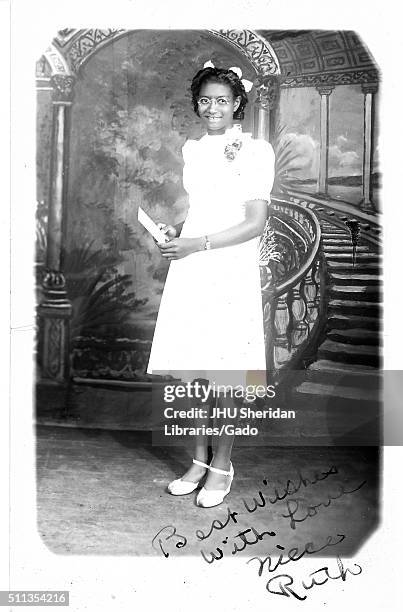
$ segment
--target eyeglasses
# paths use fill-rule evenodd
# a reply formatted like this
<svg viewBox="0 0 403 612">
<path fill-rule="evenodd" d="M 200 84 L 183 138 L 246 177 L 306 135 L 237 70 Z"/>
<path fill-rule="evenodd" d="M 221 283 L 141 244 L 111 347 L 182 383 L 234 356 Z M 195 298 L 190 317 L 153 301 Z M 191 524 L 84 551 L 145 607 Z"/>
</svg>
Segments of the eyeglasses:
<svg viewBox="0 0 403 612">
<path fill-rule="evenodd" d="M 216 104 L 220 106 L 226 106 L 230 104 L 232 100 L 228 97 L 224 96 L 215 97 L 211 97 L 203 96 L 197 100 L 198 106 L 203 107 L 209 106 L 214 100 Z"/>
</svg>

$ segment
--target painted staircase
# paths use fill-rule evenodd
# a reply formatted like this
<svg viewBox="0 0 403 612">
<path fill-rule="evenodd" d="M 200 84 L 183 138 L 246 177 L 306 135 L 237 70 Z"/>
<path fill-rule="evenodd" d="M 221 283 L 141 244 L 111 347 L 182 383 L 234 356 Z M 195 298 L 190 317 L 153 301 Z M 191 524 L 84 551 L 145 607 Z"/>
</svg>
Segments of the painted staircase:
<svg viewBox="0 0 403 612">
<path fill-rule="evenodd" d="M 319 343 L 315 359 L 307 368 L 302 379 L 292 392 L 292 401 L 303 410 L 321 411 L 334 436 L 360 444 L 376 443 L 379 433 L 377 418 L 379 411 L 379 395 L 381 380 L 380 332 L 381 322 L 381 268 L 380 255 L 374 247 L 358 243 L 354 265 L 350 231 L 321 218 L 322 246 L 327 266 L 326 298 L 327 306 L 327 323 Z"/>
</svg>

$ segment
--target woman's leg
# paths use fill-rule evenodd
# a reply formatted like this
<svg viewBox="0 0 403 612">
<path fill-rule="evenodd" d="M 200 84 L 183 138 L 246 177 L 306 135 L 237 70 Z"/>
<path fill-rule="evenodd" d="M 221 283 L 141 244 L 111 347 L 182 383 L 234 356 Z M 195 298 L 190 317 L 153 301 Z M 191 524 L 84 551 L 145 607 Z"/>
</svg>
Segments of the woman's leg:
<svg viewBox="0 0 403 612">
<path fill-rule="evenodd" d="M 194 437 L 194 451 L 193 458 L 204 463 L 209 464 L 212 457 L 211 449 L 208 443 L 208 436 L 200 434 Z M 200 408 L 206 413 L 204 417 L 195 418 L 192 425 L 196 428 L 206 427 L 210 426 L 210 417 L 213 400 L 211 395 L 206 402 L 198 402 L 196 405 L 193 401 L 191 407 Z M 207 470 L 201 466 L 192 463 L 190 467 L 181 478 L 183 480 L 196 483 L 204 476 Z M 208 384 L 208 381 L 203 379 L 203 384 Z"/>
<path fill-rule="evenodd" d="M 233 444 L 235 437 L 233 433 L 224 433 L 215 439 L 216 442 L 213 459 L 211 463 L 212 467 L 229 471 Z M 235 415 L 232 419 L 228 416 L 228 412 L 217 417 L 214 426 L 220 428 L 224 425 L 230 424 L 235 428 L 239 418 L 239 409 L 242 404 L 242 399 L 233 398 L 230 393 L 224 397 L 218 398 L 217 405 L 221 410 L 226 409 L 230 414 Z M 209 471 L 204 487 L 208 490 L 223 490 L 227 488 L 229 480 L 227 476 Z"/>
</svg>

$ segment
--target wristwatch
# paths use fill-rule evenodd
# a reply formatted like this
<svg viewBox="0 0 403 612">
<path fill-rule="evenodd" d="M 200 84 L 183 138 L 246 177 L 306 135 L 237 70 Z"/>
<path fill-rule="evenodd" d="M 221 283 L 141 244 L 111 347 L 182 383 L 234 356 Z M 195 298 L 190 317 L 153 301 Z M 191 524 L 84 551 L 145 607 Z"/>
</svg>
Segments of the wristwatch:
<svg viewBox="0 0 403 612">
<path fill-rule="evenodd" d="M 209 239 L 207 235 L 203 238 L 205 238 L 205 241 L 204 250 L 210 250 L 211 248 L 211 244 Z"/>
</svg>

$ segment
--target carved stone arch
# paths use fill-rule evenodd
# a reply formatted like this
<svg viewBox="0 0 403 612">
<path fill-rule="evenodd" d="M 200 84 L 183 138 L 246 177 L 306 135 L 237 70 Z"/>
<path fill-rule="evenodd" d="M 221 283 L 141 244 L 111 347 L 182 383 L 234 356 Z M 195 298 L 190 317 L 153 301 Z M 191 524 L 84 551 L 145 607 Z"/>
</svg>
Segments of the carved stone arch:
<svg viewBox="0 0 403 612">
<path fill-rule="evenodd" d="M 43 54 L 47 61 L 51 69 L 52 76 L 58 75 L 65 76 L 71 76 L 72 74 L 68 63 L 64 55 L 54 44 L 50 44 L 49 46 Z"/>
<path fill-rule="evenodd" d="M 280 67 L 279 62 L 275 53 L 268 41 L 252 30 L 207 30 L 211 33 L 233 46 L 245 56 L 255 71 L 257 76 L 264 77 L 278 75 L 280 74 Z"/>
<path fill-rule="evenodd" d="M 280 64 L 275 52 L 266 39 L 253 30 L 222 29 L 218 30 L 208 29 L 207 32 L 230 45 L 243 55 L 256 74 L 256 98 L 254 106 L 254 125 L 253 130 L 255 137 L 269 139 L 270 111 L 277 106 L 279 87 Z M 128 35 L 135 30 L 113 29 L 102 30 L 100 29 L 80 30 L 75 34 L 69 33 L 70 42 L 66 44 L 65 50 L 66 58 L 74 74 L 78 73 L 83 65 L 99 50 L 114 40 Z M 56 39 L 59 45 L 62 43 Z"/>
<path fill-rule="evenodd" d="M 228 30 L 205 30 L 231 45 L 244 55 L 254 70 L 257 76 L 263 77 L 280 75 L 280 66 L 276 54 L 267 40 L 252 30 Z M 66 51 L 66 59 L 71 66 L 73 73 L 78 73 L 82 65 L 95 53 L 112 41 L 132 33 L 134 30 L 114 29 L 102 30 L 98 29 L 80 30 L 71 40 L 71 44 Z"/>
</svg>

